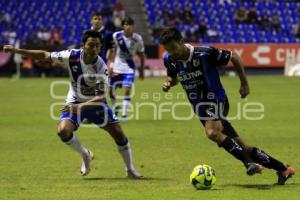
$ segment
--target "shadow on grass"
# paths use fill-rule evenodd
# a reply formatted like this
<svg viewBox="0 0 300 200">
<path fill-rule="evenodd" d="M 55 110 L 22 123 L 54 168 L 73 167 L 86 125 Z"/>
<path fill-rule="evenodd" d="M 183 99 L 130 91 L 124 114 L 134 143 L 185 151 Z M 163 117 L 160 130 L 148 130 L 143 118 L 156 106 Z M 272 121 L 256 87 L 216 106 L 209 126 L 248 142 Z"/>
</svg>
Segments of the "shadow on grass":
<svg viewBox="0 0 300 200">
<path fill-rule="evenodd" d="M 296 187 L 300 187 L 300 183 L 288 183 L 284 185 L 270 184 L 234 184 L 218 185 L 218 186 L 222 188 L 231 187 L 237 187 L 249 189 L 267 190 L 269 190 L 273 188 L 287 188 Z"/>
<path fill-rule="evenodd" d="M 173 179 L 163 178 L 149 177 L 145 177 L 142 179 L 130 179 L 126 177 L 85 177 L 87 178 L 83 178 L 83 180 L 90 181 L 169 181 Z"/>
</svg>

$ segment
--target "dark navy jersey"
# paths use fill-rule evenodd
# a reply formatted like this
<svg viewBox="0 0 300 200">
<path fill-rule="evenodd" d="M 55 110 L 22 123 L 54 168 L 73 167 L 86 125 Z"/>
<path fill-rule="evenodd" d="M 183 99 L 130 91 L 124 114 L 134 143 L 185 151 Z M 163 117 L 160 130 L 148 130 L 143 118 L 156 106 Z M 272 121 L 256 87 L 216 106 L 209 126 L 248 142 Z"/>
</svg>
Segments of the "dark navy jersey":
<svg viewBox="0 0 300 200">
<path fill-rule="evenodd" d="M 102 36 L 102 45 L 100 54 L 101 58 L 105 61 L 106 64 L 107 61 L 106 57 L 107 51 L 113 47 L 113 40 L 112 36 L 113 32 L 105 28 L 100 31 L 100 32 Z"/>
<path fill-rule="evenodd" d="M 209 47 L 202 46 L 196 47 L 186 44 L 186 45 L 190 50 L 190 55 L 188 60 L 184 61 L 180 60 L 176 60 L 170 57 L 167 52 L 164 56 L 164 64 L 167 70 L 167 75 L 178 80 L 182 85 L 187 94 L 188 98 L 192 105 L 196 105 L 200 102 L 207 101 L 223 101 L 227 99 L 225 91 L 221 83 L 217 67 L 227 65 L 231 58 L 231 51 Z"/>
<path fill-rule="evenodd" d="M 105 63 L 107 62 L 106 55 L 108 50 L 112 48 L 113 48 L 113 39 L 112 37 L 113 31 L 108 30 L 108 29 L 104 27 L 98 30 L 95 31 L 98 31 L 101 35 L 101 49 L 99 55 L 104 61 Z M 92 30 L 94 30 L 93 28 Z"/>
</svg>

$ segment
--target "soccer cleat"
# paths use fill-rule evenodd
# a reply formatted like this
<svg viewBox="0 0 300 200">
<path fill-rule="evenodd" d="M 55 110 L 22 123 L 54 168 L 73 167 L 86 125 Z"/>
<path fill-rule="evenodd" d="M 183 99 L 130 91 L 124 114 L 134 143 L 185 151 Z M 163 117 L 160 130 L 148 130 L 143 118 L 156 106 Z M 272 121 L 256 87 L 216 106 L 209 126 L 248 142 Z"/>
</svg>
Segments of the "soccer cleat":
<svg viewBox="0 0 300 200">
<path fill-rule="evenodd" d="M 90 164 L 94 157 L 92 152 L 88 150 L 88 155 L 83 155 L 82 159 L 82 163 L 80 171 L 82 175 L 82 176 L 86 176 L 90 171 L 91 170 L 90 168 Z"/>
<path fill-rule="evenodd" d="M 295 173 L 295 169 L 292 167 L 287 165 L 287 169 L 286 170 L 281 172 L 277 172 L 278 177 L 278 181 L 277 184 L 280 185 L 284 185 L 287 180 L 292 177 Z"/>
<path fill-rule="evenodd" d="M 247 168 L 247 174 L 250 175 L 250 176 L 255 174 L 256 173 L 262 173 L 263 168 L 264 169 L 262 165 L 255 163 L 248 163 Z"/>
<path fill-rule="evenodd" d="M 140 179 L 144 178 L 140 173 L 133 169 L 134 170 L 127 170 L 127 177 L 131 179 Z"/>
</svg>

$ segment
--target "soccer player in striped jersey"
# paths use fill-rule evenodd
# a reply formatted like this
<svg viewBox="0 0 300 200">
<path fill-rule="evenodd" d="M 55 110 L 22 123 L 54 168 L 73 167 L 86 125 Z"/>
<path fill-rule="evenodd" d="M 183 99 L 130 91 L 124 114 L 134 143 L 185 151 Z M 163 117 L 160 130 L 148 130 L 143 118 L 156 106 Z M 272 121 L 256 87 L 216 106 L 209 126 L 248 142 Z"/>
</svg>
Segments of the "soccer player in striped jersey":
<svg viewBox="0 0 300 200">
<path fill-rule="evenodd" d="M 277 171 L 278 179 L 277 183 L 281 185 L 285 184 L 286 180 L 294 174 L 294 168 L 284 164 L 257 147 L 250 146 L 243 141 L 232 126 L 226 119 L 229 109 L 229 102 L 225 91 L 221 83 L 218 72 L 217 67 L 226 65 L 231 61 L 239 76 L 241 84 L 240 91 L 241 98 L 245 98 L 249 93 L 249 86 L 240 57 L 237 53 L 228 50 L 213 48 L 215 47 L 194 46 L 184 43 L 180 31 L 175 28 L 167 28 L 162 31 L 160 38 L 160 42 L 164 47 L 167 52 L 164 56 L 164 62 L 167 72 L 167 79 L 162 86 L 163 91 L 167 92 L 179 82 L 180 82 L 187 95 L 187 96 L 194 111 L 204 126 L 207 137 L 214 142 L 218 144 L 219 147 L 223 147 L 226 151 L 245 164 L 247 174 L 251 175 L 262 172 L 263 166 Z"/>
<path fill-rule="evenodd" d="M 107 53 L 109 49 L 113 48 L 113 42 L 112 35 L 114 31 L 110 30 L 106 27 L 104 23 L 102 14 L 100 12 L 96 12 L 92 14 L 91 21 L 91 26 L 90 30 L 92 30 L 96 31 L 100 34 L 101 38 L 101 49 L 99 53 L 99 55 L 103 60 L 106 64 L 107 62 Z M 91 123 L 88 119 L 84 118 L 82 121 L 83 124 L 91 124 Z"/>
<path fill-rule="evenodd" d="M 113 63 L 112 68 L 109 69 L 111 75 L 110 80 L 109 86 L 110 90 L 109 92 L 116 115 L 120 106 L 116 106 L 117 101 L 115 92 L 118 87 L 124 87 L 124 94 L 122 108 L 122 116 L 121 120 L 126 121 L 127 114 L 127 110 L 130 105 L 131 97 L 131 89 L 134 82 L 136 66 L 134 60 L 135 55 L 139 55 L 141 63 L 139 70 L 140 79 L 144 79 L 144 58 L 145 60 L 144 51 L 144 45 L 142 37 L 138 34 L 133 31 L 134 20 L 130 17 L 126 17 L 122 22 L 123 30 L 113 34 L 114 45 L 115 44 L 114 52 L 110 51 L 109 57 L 113 57 L 112 54 L 115 54 Z"/>
<path fill-rule="evenodd" d="M 30 50 L 14 48 L 13 46 L 5 44 L 3 48 L 5 52 L 17 53 L 33 59 L 58 62 L 61 62 L 69 71 L 71 82 L 65 106 L 63 107 L 58 128 L 58 135 L 64 143 L 68 145 L 82 156 L 82 164 L 80 170 L 83 176 L 87 175 L 91 169 L 90 164 L 93 157 L 93 153 L 81 144 L 74 132 L 78 129 L 83 118 L 86 118 L 106 131 L 112 136 L 125 163 L 128 178 L 140 179 L 142 177 L 135 169 L 132 162 L 132 156 L 130 144 L 120 125 L 118 120 L 114 115 L 107 103 L 105 97 L 105 86 L 108 81 L 108 72 L 105 62 L 98 56 L 101 46 L 101 37 L 97 31 L 90 30 L 86 32 L 83 37 L 83 49 L 74 49 L 57 52 L 48 52 L 40 50 Z"/>
</svg>

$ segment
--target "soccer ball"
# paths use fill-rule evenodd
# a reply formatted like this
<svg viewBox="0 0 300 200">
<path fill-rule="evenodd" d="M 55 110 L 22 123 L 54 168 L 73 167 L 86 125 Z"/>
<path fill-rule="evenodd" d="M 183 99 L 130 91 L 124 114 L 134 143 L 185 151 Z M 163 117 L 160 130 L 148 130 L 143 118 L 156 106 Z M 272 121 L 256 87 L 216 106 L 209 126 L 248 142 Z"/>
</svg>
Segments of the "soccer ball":
<svg viewBox="0 0 300 200">
<path fill-rule="evenodd" d="M 215 184 L 216 180 L 216 175 L 215 171 L 211 166 L 204 164 L 200 165 L 199 165 L 194 168 L 190 176 L 190 182 L 196 189 L 200 190 L 204 190 L 211 189 L 211 187 Z"/>
</svg>

